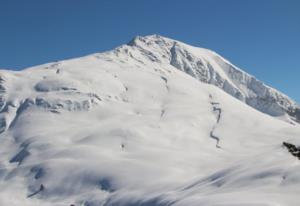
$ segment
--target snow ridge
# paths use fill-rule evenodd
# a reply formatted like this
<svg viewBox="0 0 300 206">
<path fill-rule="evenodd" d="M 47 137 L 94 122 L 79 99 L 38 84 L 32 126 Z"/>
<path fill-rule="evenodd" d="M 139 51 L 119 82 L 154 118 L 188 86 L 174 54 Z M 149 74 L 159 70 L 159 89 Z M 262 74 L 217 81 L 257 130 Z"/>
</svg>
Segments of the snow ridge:
<svg viewBox="0 0 300 206">
<path fill-rule="evenodd" d="M 215 85 L 236 98 L 244 102 L 250 106 L 262 112 L 276 117 L 283 116 L 287 114 L 293 121 L 300 121 L 300 110 L 295 101 L 294 101 L 282 93 L 266 85 L 251 75 L 241 70 L 219 55 L 214 52 L 207 49 L 192 47 L 181 42 L 157 35 L 152 35 L 150 36 L 142 37 L 138 36 L 128 43 L 134 51 L 138 50 L 144 58 L 148 58 L 151 61 L 164 64 L 168 63 L 180 70 L 188 74 L 202 82 Z M 143 59 L 139 57 L 139 61 L 143 61 Z"/>
</svg>

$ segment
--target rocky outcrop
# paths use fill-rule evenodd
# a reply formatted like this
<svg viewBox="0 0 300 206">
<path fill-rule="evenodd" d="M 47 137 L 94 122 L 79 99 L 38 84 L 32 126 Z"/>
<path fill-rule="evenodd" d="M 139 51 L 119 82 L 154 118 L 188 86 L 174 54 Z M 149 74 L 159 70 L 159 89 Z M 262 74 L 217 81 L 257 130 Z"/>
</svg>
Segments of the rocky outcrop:
<svg viewBox="0 0 300 206">
<path fill-rule="evenodd" d="M 288 110 L 288 114 L 293 117 L 294 117 L 295 120 L 300 123 L 300 107 L 295 107 L 297 108 L 291 108 Z"/>
<path fill-rule="evenodd" d="M 283 146 L 286 147 L 291 154 L 296 157 L 300 160 L 300 147 L 296 147 L 296 146 L 292 144 L 287 142 L 283 142 Z"/>
</svg>

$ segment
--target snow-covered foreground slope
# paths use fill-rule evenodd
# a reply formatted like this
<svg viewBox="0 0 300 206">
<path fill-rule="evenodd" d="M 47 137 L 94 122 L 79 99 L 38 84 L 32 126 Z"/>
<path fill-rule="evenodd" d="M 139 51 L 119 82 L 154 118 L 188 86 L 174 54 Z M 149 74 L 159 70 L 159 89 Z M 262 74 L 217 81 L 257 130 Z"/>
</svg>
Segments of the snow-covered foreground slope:
<svg viewBox="0 0 300 206">
<path fill-rule="evenodd" d="M 299 204 L 300 180 L 300 161 L 291 155 L 281 146 L 283 141 L 299 144 L 300 127 L 259 112 L 214 86 L 202 83 L 193 77 L 175 68 L 171 64 L 162 62 L 149 52 L 144 54 L 134 46 L 123 46 L 110 52 L 92 55 L 76 59 L 43 65 L 18 72 L 1 71 L 1 105 L 0 121 L 1 125 L 0 146 L 0 205 L 45 206 L 51 205 L 120 206 L 163 206 L 167 205 L 182 206 L 190 205 L 205 206 L 290 206 Z"/>
</svg>

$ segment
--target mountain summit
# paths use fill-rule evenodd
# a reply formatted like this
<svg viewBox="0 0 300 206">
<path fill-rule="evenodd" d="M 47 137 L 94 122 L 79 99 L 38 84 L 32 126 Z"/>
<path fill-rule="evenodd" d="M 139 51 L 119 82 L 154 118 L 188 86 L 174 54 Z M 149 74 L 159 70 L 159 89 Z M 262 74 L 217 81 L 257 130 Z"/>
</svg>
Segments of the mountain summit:
<svg viewBox="0 0 300 206">
<path fill-rule="evenodd" d="M 79 58 L 45 64 L 19 71 L 0 70 L 0 205 L 45 206 L 100 206 L 200 206 L 235 206 L 282 206 L 299 205 L 300 180 L 298 152 L 300 130 L 299 121 L 299 110 L 294 101 L 239 69 L 217 54 L 209 50 L 193 47 L 180 42 L 156 35 L 142 37 L 137 37 L 128 43 L 108 52 L 94 54 Z"/>
<path fill-rule="evenodd" d="M 287 96 L 280 92 L 266 85 L 251 75 L 243 71 L 235 66 L 227 60 L 214 52 L 207 49 L 193 47 L 184 43 L 157 35 L 153 35 L 149 36 L 143 37 L 138 36 L 127 44 L 133 48 L 128 50 L 137 50 L 147 58 L 147 59 L 164 64 L 169 64 L 202 82 L 215 85 L 234 97 L 244 102 L 250 106 L 264 113 L 277 117 L 285 115 L 290 116 L 293 120 L 300 121 L 300 110 L 295 102 Z"/>
</svg>

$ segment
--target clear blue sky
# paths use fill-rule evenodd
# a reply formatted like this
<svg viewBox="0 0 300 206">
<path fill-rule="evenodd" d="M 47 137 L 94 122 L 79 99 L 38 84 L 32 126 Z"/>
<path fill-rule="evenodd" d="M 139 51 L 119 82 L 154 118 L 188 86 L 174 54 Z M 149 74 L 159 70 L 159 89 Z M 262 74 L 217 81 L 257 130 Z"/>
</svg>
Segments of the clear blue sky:
<svg viewBox="0 0 300 206">
<path fill-rule="evenodd" d="M 0 68 L 19 70 L 30 66 L 63 59 L 75 57 L 111 49 L 130 40 L 137 35 L 158 34 L 179 40 L 196 46 L 208 48 L 214 50 L 238 66 L 272 86 L 282 91 L 300 102 L 300 0 L 125 0 L 11 0 L 0 0 Z"/>
</svg>

